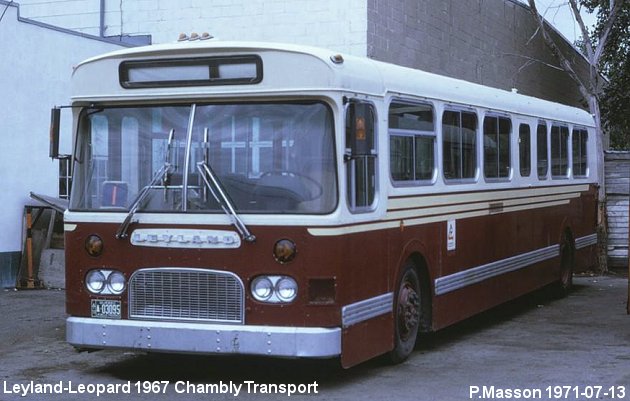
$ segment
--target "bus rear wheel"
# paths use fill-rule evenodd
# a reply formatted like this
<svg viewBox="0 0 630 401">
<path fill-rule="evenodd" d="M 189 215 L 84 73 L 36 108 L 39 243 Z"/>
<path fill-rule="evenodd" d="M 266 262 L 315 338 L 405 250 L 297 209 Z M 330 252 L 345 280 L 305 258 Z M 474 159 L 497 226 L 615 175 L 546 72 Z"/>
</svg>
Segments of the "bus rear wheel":
<svg viewBox="0 0 630 401">
<path fill-rule="evenodd" d="M 414 348 L 420 324 L 422 309 L 419 277 L 413 265 L 409 263 L 404 268 L 396 294 L 395 305 L 395 328 L 394 348 L 389 354 L 389 358 L 392 363 L 399 363 L 407 359 L 412 352 Z"/>
<path fill-rule="evenodd" d="M 574 246 L 572 241 L 570 235 L 565 235 L 560 245 L 560 277 L 553 287 L 553 295 L 558 298 L 566 297 L 572 289 L 573 285 L 573 275 L 575 256 Z"/>
</svg>

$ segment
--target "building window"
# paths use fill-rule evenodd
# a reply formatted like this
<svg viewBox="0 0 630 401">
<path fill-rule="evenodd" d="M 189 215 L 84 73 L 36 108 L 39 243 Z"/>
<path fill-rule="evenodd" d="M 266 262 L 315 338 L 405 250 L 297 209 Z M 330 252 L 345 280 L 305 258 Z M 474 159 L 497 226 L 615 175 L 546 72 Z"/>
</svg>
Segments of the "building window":
<svg viewBox="0 0 630 401">
<path fill-rule="evenodd" d="M 546 123 L 539 123 L 537 127 L 537 167 L 538 175 L 539 179 L 543 180 L 547 178 L 548 170 L 548 156 L 547 133 Z"/>
<path fill-rule="evenodd" d="M 567 126 L 552 125 L 550 134 L 551 150 L 551 167 L 552 177 L 557 178 L 566 178 L 568 175 L 568 145 L 569 131 Z"/>
<path fill-rule="evenodd" d="M 432 106 L 427 104 L 418 104 L 394 102 L 390 105 L 389 114 L 390 160 L 390 169 L 392 180 L 396 182 L 413 182 L 430 181 L 434 178 L 435 166 L 435 137 Z"/>
<path fill-rule="evenodd" d="M 573 170 L 573 175 L 582 177 L 587 176 L 587 165 L 588 160 L 587 155 L 587 150 L 588 134 L 585 129 L 573 129 L 572 138 L 573 164 L 572 166 Z"/>
<path fill-rule="evenodd" d="M 59 158 L 59 198 L 64 199 L 69 199 L 70 195 L 72 180 L 72 174 L 71 170 L 72 166 L 71 159 L 70 155 L 62 158 Z"/>
<path fill-rule="evenodd" d="M 484 160 L 484 177 L 492 179 L 504 179 L 509 178 L 511 170 L 510 155 L 510 144 L 511 122 L 509 118 L 504 117 L 486 116 L 483 123 L 483 138 Z"/>
<path fill-rule="evenodd" d="M 475 113 L 471 112 L 447 110 L 443 114 L 442 122 L 443 144 L 443 172 L 445 180 L 455 180 L 474 179 L 476 175 L 477 163 L 476 137 L 477 121 L 477 117 Z"/>
<path fill-rule="evenodd" d="M 519 145 L 519 165 L 520 175 L 523 177 L 529 177 L 531 173 L 531 137 L 530 126 L 527 124 L 520 124 L 519 129 L 519 137 L 518 141 Z"/>
</svg>

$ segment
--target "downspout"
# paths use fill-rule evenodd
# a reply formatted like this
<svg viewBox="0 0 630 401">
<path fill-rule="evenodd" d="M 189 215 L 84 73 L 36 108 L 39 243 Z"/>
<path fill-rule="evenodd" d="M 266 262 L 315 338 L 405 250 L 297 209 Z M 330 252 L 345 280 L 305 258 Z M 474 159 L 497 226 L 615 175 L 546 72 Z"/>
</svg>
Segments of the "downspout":
<svg viewBox="0 0 630 401">
<path fill-rule="evenodd" d="M 105 38 L 105 0 L 100 0 L 100 7 L 99 16 L 100 20 L 99 25 L 99 34 L 101 38 Z"/>
</svg>

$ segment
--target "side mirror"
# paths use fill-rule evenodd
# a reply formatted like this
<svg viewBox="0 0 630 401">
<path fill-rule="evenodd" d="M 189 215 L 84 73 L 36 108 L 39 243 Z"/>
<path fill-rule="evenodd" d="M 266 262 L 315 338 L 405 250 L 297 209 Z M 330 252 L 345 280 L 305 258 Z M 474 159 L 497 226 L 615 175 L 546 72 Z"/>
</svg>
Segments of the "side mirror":
<svg viewBox="0 0 630 401">
<path fill-rule="evenodd" d="M 59 159 L 59 148 L 60 128 L 60 124 L 61 108 L 52 108 L 51 111 L 50 136 L 49 141 L 49 156 L 53 159 Z"/>
</svg>

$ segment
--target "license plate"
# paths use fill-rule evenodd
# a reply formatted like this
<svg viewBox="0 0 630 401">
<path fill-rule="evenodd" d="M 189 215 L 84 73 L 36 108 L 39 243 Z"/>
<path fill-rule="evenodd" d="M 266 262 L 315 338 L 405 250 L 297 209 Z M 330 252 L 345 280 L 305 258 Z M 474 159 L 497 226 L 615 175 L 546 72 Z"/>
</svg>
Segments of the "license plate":
<svg viewBox="0 0 630 401">
<path fill-rule="evenodd" d="M 121 319 L 121 302 L 114 300 L 91 300 L 91 316 L 95 318 Z"/>
</svg>

